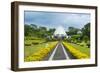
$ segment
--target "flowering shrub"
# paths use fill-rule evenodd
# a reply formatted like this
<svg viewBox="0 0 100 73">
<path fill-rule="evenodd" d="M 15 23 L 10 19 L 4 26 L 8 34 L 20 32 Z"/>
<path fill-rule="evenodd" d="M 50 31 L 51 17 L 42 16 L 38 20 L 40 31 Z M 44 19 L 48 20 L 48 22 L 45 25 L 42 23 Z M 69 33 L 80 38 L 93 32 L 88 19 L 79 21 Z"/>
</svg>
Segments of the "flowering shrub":
<svg viewBox="0 0 100 73">
<path fill-rule="evenodd" d="M 90 57 L 86 54 L 82 52 L 81 52 L 75 48 L 70 44 L 66 42 L 67 43 L 63 42 L 63 44 L 66 48 L 67 49 L 68 49 L 71 54 L 76 57 L 76 58 L 81 59 L 89 58 Z"/>
<path fill-rule="evenodd" d="M 40 50 L 35 53 L 34 53 L 31 55 L 25 58 L 25 60 L 26 62 L 31 61 L 40 61 L 41 60 L 49 54 L 47 53 L 50 53 L 53 48 L 54 50 L 55 45 L 56 47 L 57 42 L 52 42 L 48 44 L 48 46 L 47 44 L 45 48 L 41 48 Z"/>
</svg>

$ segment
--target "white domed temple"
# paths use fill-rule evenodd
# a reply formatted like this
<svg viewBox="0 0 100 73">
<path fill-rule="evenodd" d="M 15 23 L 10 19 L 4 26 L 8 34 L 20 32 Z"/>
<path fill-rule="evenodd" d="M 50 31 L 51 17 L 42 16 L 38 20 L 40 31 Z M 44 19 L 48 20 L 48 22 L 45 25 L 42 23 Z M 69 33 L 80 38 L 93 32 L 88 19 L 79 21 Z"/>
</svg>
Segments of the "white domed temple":
<svg viewBox="0 0 100 73">
<path fill-rule="evenodd" d="M 62 38 L 67 38 L 67 35 L 63 27 L 62 26 L 58 26 L 60 27 L 57 27 L 53 35 L 55 39 L 56 38 L 59 38 L 64 39 Z"/>
</svg>

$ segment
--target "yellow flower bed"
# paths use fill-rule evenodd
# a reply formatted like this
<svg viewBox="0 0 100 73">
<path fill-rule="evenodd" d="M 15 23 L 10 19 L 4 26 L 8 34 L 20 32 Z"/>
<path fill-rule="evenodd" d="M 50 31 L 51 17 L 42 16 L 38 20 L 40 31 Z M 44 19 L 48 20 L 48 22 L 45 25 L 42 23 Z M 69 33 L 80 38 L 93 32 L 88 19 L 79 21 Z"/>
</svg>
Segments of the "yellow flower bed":
<svg viewBox="0 0 100 73">
<path fill-rule="evenodd" d="M 68 49 L 70 53 L 74 56 L 79 59 L 85 59 L 90 57 L 86 54 L 81 52 L 75 48 L 71 45 L 65 42 L 63 42 L 63 44 L 66 48 L 67 49 Z"/>
<path fill-rule="evenodd" d="M 25 60 L 26 62 L 31 61 L 40 61 L 41 60 L 48 55 L 49 51 L 50 53 L 53 48 L 54 50 L 54 48 L 58 42 L 51 42 L 53 43 L 49 43 L 46 47 L 47 48 L 42 48 L 38 51 L 37 52 L 32 54 L 32 55 L 25 58 Z"/>
</svg>

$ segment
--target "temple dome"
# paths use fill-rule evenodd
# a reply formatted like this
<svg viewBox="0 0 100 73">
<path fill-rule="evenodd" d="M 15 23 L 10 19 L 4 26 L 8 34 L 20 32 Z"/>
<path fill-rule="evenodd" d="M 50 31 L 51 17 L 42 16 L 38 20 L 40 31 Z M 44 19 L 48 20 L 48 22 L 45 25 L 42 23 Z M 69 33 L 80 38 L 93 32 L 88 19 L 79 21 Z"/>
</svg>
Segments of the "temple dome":
<svg viewBox="0 0 100 73">
<path fill-rule="evenodd" d="M 60 27 L 57 27 L 54 33 L 54 36 L 61 37 L 67 37 L 67 35 L 63 27 L 62 26 L 58 26 Z"/>
</svg>

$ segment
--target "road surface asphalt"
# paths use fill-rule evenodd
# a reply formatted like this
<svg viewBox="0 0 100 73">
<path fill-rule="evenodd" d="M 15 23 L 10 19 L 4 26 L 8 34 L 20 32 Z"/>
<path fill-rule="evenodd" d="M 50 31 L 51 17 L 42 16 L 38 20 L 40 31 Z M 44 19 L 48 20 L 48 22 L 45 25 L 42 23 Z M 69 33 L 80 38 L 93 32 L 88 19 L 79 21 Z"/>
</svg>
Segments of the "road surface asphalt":
<svg viewBox="0 0 100 73">
<path fill-rule="evenodd" d="M 75 57 L 65 48 L 61 42 L 59 42 L 55 48 L 42 60 L 64 60 L 71 59 L 75 59 Z"/>
</svg>

